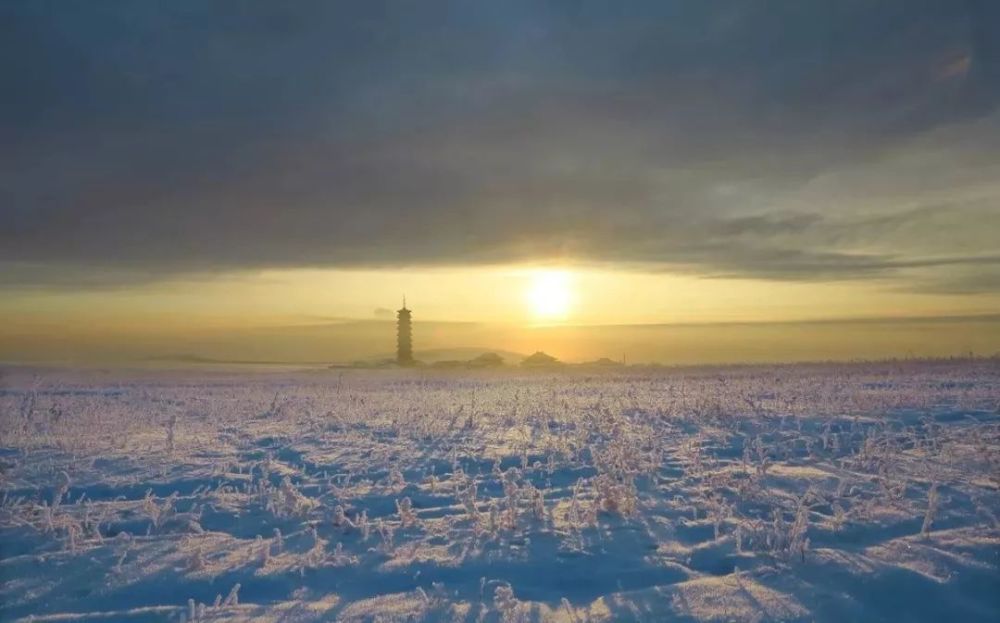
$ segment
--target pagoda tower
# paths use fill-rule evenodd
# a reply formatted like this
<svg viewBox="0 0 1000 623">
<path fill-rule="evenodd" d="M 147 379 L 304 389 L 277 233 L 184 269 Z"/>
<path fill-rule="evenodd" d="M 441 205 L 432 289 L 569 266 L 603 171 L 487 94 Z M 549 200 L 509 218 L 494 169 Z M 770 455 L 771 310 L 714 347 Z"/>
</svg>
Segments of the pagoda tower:
<svg viewBox="0 0 1000 623">
<path fill-rule="evenodd" d="M 412 351 L 412 339 L 411 312 L 406 306 L 406 301 L 404 296 L 402 308 L 397 311 L 397 354 L 396 359 L 398 364 L 402 366 L 408 366 L 414 363 Z"/>
</svg>

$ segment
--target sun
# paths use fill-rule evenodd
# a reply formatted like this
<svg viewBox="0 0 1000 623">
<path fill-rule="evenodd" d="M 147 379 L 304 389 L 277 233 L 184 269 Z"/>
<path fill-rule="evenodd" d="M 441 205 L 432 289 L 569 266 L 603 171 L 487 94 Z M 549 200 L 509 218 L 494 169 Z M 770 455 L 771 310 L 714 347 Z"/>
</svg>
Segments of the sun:
<svg viewBox="0 0 1000 623">
<path fill-rule="evenodd" d="M 542 270 L 533 273 L 525 298 L 534 316 L 540 319 L 547 320 L 563 319 L 568 315 L 572 302 L 572 281 L 569 273 L 561 270 Z"/>
</svg>

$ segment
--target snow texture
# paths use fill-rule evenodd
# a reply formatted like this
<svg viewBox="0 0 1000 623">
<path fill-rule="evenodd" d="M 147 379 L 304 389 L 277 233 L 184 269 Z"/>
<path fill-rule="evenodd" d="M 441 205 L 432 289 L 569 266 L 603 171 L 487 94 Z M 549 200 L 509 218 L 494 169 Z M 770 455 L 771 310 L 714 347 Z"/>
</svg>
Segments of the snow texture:
<svg viewBox="0 0 1000 623">
<path fill-rule="evenodd" d="M 997 621 L 1000 611 L 1000 363 L 994 359 L 676 369 L 445 372 L 424 370 L 255 372 L 87 371 L 8 368 L 0 382 L 0 620 L 65 621 L 662 621 Z"/>
</svg>

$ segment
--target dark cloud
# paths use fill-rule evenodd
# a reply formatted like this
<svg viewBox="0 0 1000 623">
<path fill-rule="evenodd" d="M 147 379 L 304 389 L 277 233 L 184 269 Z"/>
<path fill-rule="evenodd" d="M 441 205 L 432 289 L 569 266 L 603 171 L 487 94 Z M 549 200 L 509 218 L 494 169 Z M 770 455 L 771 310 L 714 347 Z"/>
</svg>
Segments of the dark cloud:
<svg viewBox="0 0 1000 623">
<path fill-rule="evenodd" d="M 400 266 L 561 258 L 592 262 L 630 262 L 711 275 L 816 280 L 880 277 L 995 263 L 1000 135 L 1000 5 L 988 0 L 944 0 L 590 3 L 216 2 L 53 2 L 22 0 L 0 6 L 0 65 L 5 85 L 0 111 L 0 250 L 8 285 L 90 281 L 129 282 L 177 273 L 306 266 Z M 969 289 L 996 291 L 995 280 L 972 280 Z"/>
<path fill-rule="evenodd" d="M 971 270 L 963 270 L 941 277 L 924 277 L 910 287 L 912 289 L 929 294 L 964 295 L 985 292 L 1000 292 L 1000 262 L 995 262 L 991 265 L 976 266 Z"/>
</svg>

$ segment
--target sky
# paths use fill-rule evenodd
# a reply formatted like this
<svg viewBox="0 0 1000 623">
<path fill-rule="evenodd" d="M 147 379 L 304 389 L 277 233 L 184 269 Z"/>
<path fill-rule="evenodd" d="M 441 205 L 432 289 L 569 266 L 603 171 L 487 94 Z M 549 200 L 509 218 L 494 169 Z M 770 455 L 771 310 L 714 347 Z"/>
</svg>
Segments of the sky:
<svg viewBox="0 0 1000 623">
<path fill-rule="evenodd" d="M 720 357 L 744 358 L 754 338 L 746 323 L 806 323 L 809 347 L 788 357 L 867 356 L 1000 350 L 994 316 L 1000 311 L 1000 3 L 989 0 L 756 0 L 612 2 L 352 2 L 4 0 L 0 13 L 0 360 L 123 355 L 158 355 L 185 339 L 190 352 L 208 352 L 206 334 L 231 344 L 226 356 L 324 358 L 324 353 L 262 334 L 291 328 L 371 325 L 383 329 L 405 293 L 418 321 L 438 324 L 427 346 L 466 343 L 531 352 L 538 343 L 571 356 L 615 355 L 626 340 L 574 328 L 720 324 L 732 335 L 717 345 Z M 872 342 L 841 326 L 853 347 L 831 351 L 828 322 L 895 319 L 928 319 L 905 339 Z M 365 356 L 392 343 L 331 337 L 321 343 L 338 357 Z M 671 360 L 670 333 L 659 329 L 648 358 Z"/>
</svg>

